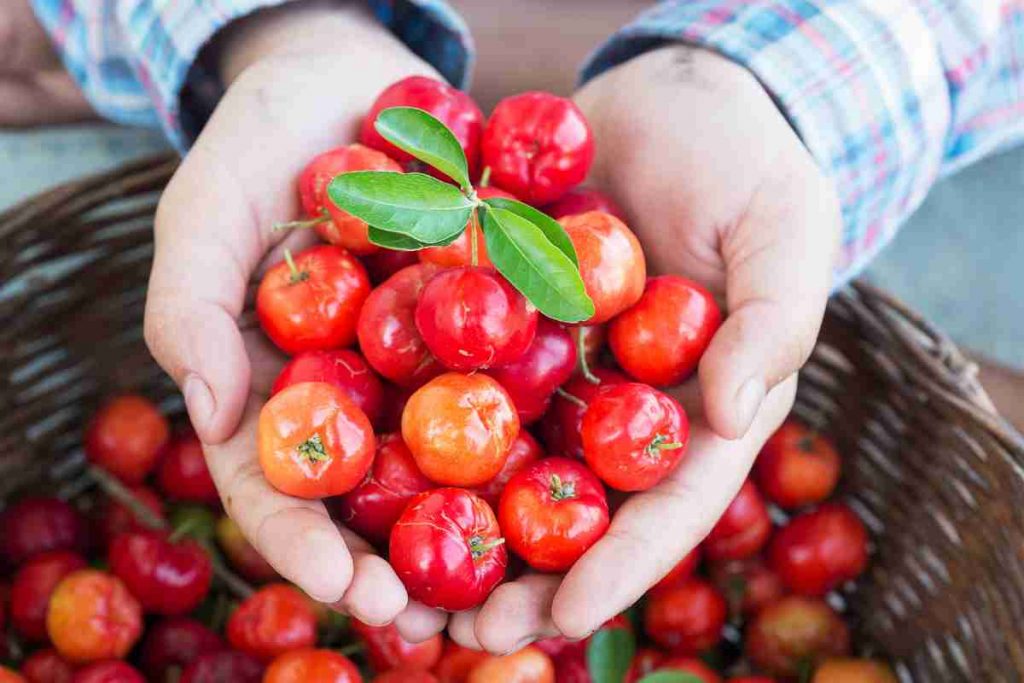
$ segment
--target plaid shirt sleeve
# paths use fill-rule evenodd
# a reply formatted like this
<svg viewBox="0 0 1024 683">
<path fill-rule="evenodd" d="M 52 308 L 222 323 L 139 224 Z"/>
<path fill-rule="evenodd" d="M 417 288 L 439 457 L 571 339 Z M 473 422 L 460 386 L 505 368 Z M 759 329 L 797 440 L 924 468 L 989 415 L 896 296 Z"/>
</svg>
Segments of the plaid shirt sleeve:
<svg viewBox="0 0 1024 683">
<path fill-rule="evenodd" d="M 1024 138 L 1024 0 L 678 0 L 660 3 L 617 33 L 590 57 L 582 73 L 585 80 L 642 52 L 675 40 L 713 49 L 750 69 L 770 92 L 818 162 L 836 182 L 841 200 L 845 230 L 836 283 L 841 284 L 857 274 L 892 237 L 901 223 L 917 208 L 937 178 Z"/>
<path fill-rule="evenodd" d="M 227 24 L 261 8 L 280 5 L 288 0 L 49 0 L 32 0 L 37 16 L 49 32 L 66 66 L 99 114 L 120 123 L 162 128 L 176 147 L 184 150 L 194 139 L 224 88 L 217 77 L 199 63 L 199 53 L 216 32 Z M 370 0 L 370 5 L 379 20 L 455 85 L 464 86 L 469 76 L 472 59 L 472 45 L 469 32 L 462 20 L 442 0 Z"/>
</svg>

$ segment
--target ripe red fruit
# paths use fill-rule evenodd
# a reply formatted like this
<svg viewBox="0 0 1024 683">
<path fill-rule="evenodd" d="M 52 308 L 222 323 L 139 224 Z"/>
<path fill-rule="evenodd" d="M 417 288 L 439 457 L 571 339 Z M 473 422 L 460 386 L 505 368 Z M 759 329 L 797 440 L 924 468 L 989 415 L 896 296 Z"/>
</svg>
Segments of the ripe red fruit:
<svg viewBox="0 0 1024 683">
<path fill-rule="evenodd" d="M 118 660 L 110 660 L 99 662 L 95 662 L 76 671 L 72 679 L 72 683 L 146 683 L 146 680 L 139 671 L 125 662 Z"/>
<path fill-rule="evenodd" d="M 701 547 L 697 546 L 682 558 L 651 590 L 655 591 L 680 585 L 690 578 L 696 571 L 701 559 Z"/>
<path fill-rule="evenodd" d="M 712 669 L 700 659 L 685 657 L 673 657 L 662 662 L 656 671 L 667 671 L 680 672 L 689 674 L 701 683 L 721 683 L 722 680 L 718 673 Z"/>
<path fill-rule="evenodd" d="M 27 683 L 71 683 L 74 673 L 74 667 L 64 659 L 53 649 L 42 649 L 30 654 L 21 665 L 20 672 Z"/>
<path fill-rule="evenodd" d="M 67 503 L 56 498 L 28 497 L 14 503 L 0 514 L 0 556 L 12 567 L 16 567 L 34 555 L 51 550 L 82 550 L 85 544 L 84 524 L 79 513 Z"/>
<path fill-rule="evenodd" d="M 566 570 L 604 534 L 609 524 L 608 506 L 603 487 L 598 479 L 580 462 L 556 456 L 536 462 L 514 476 L 509 482 L 501 496 L 499 511 L 499 523 L 510 549 L 539 571 L 554 572 Z"/>
<path fill-rule="evenodd" d="M 148 629 L 141 647 L 140 663 L 146 674 L 153 680 L 162 681 L 169 680 L 175 671 L 179 671 L 203 655 L 224 650 L 226 646 L 221 637 L 198 621 L 183 617 L 161 619 Z"/>
<path fill-rule="evenodd" d="M 817 669 L 811 683 L 898 683 L 898 679 L 890 667 L 879 661 L 865 659 L 845 658 L 826 659 Z M 764 679 L 766 683 L 772 683 L 769 679 Z"/>
<path fill-rule="evenodd" d="M 696 654 L 713 646 L 720 641 L 727 614 L 726 600 L 711 584 L 703 580 L 694 578 L 678 586 L 658 591 L 650 595 L 644 611 L 644 627 L 649 637 L 660 646 L 681 654 Z"/>
<path fill-rule="evenodd" d="M 592 368 L 597 365 L 606 340 L 606 324 L 596 325 L 579 325 L 569 328 L 578 352 L 582 350 L 587 366 Z M 581 368 L 580 358 L 576 358 L 579 364 L 577 370 Z"/>
<path fill-rule="evenodd" d="M 382 384 L 377 376 L 358 352 L 347 349 L 335 349 L 337 350 L 305 352 L 294 357 L 286 364 L 277 377 L 271 389 L 271 395 L 275 395 L 287 387 L 296 384 L 306 382 L 321 382 L 330 384 L 342 390 L 368 418 L 372 424 L 377 425 L 382 413 L 384 396 Z"/>
<path fill-rule="evenodd" d="M 778 531 L 768 549 L 769 564 L 779 575 L 786 586 L 795 593 L 810 596 L 821 596 L 845 582 L 857 578 L 867 566 L 868 536 L 864 525 L 852 510 L 840 503 L 831 503 L 796 517 Z"/>
<path fill-rule="evenodd" d="M 630 375 L 639 381 L 656 386 L 669 386 L 679 384 L 693 373 L 721 323 L 721 313 L 710 292 L 694 281 L 676 275 L 664 275 L 648 279 L 642 295 L 637 302 L 610 322 L 608 333 L 609 344 L 618 364 Z"/>
<path fill-rule="evenodd" d="M 353 618 L 351 625 L 353 632 L 362 640 L 366 647 L 366 656 L 372 668 L 379 673 L 396 669 L 414 669 L 427 670 L 435 666 L 441 657 L 443 642 L 442 636 L 438 634 L 418 643 L 412 643 L 404 639 L 393 624 L 379 627 L 371 626 Z"/>
<path fill-rule="evenodd" d="M 822 502 L 832 494 L 839 479 L 840 467 L 840 457 L 832 443 L 826 438 L 793 419 L 788 419 L 765 443 L 755 463 L 754 473 L 759 486 L 769 500 L 784 508 L 789 509 Z"/>
<path fill-rule="evenodd" d="M 216 504 L 219 500 L 217 490 L 207 467 L 201 444 L 195 433 L 190 431 L 172 439 L 163 452 L 157 471 L 157 483 L 164 495 L 173 499 L 203 503 Z"/>
<path fill-rule="evenodd" d="M 582 214 L 593 211 L 600 211 L 612 215 L 621 220 L 625 221 L 625 216 L 622 210 L 609 196 L 598 190 L 586 187 L 578 187 L 569 191 L 558 200 L 543 207 L 543 211 L 553 218 L 558 219 L 566 216 Z"/>
<path fill-rule="evenodd" d="M 356 487 L 364 478 L 371 465 L 375 448 L 373 429 L 367 417 L 342 390 L 330 384 L 319 382 L 307 382 L 290 386 L 271 397 L 261 410 L 258 425 L 258 453 L 261 466 L 269 484 L 287 494 L 304 498 L 321 498 L 345 493 Z"/>
<path fill-rule="evenodd" d="M 14 576 L 10 591 L 10 612 L 11 624 L 21 637 L 30 642 L 43 642 L 47 639 L 46 624 L 46 615 L 52 593 L 63 578 L 73 572 L 86 567 L 86 561 L 76 553 L 68 551 L 50 551 L 36 555 L 24 564 Z"/>
<path fill-rule="evenodd" d="M 542 458 L 544 454 L 540 446 L 527 430 L 521 429 L 510 447 L 504 466 L 496 476 L 484 484 L 471 491 L 485 500 L 493 509 L 497 509 L 501 494 L 510 479 L 520 471 Z"/>
<path fill-rule="evenodd" d="M 110 547 L 109 556 L 111 571 L 121 579 L 147 612 L 165 615 L 181 615 L 192 611 L 206 597 L 212 580 L 212 566 L 206 551 L 196 542 L 190 539 L 171 542 L 163 531 L 138 531 L 123 534 L 114 539 Z"/>
<path fill-rule="evenodd" d="M 228 640 L 233 647 L 263 662 L 268 662 L 286 651 L 315 646 L 317 634 L 317 617 L 309 599 L 296 589 L 284 584 L 273 584 L 261 588 L 244 600 L 230 617 L 227 624 L 226 633 Z"/>
<path fill-rule="evenodd" d="M 538 323 L 533 341 L 525 353 L 515 361 L 492 369 L 488 373 L 502 385 L 512 398 L 522 424 L 528 424 L 536 421 L 545 413 L 556 390 L 570 378 L 576 369 L 577 357 L 575 342 L 570 333 L 562 326 L 543 317 Z"/>
<path fill-rule="evenodd" d="M 573 378 L 561 389 L 576 400 L 570 400 L 564 396 L 555 396 L 548 411 L 540 423 L 542 437 L 548 453 L 579 458 L 583 458 L 583 448 L 580 431 L 586 407 L 604 386 L 626 383 L 628 378 L 616 371 L 604 368 L 592 368 L 592 373 L 600 380 L 600 384 L 595 384 L 580 376 Z"/>
<path fill-rule="evenodd" d="M 423 76 L 410 76 L 391 85 L 378 96 L 362 123 L 359 140 L 362 144 L 387 153 L 393 158 L 405 164 L 408 170 L 418 170 L 421 164 L 411 155 L 388 142 L 375 130 L 374 125 L 381 111 L 388 108 L 402 106 L 419 108 L 429 113 L 446 125 L 460 143 L 465 153 L 471 176 L 475 178 L 480 152 L 480 140 L 483 129 L 483 114 L 469 95 L 439 80 Z M 431 169 L 433 174 L 445 179 L 442 174 Z"/>
<path fill-rule="evenodd" d="M 220 652 L 212 653 L 201 656 L 184 670 L 179 683 L 261 683 L 264 666 L 260 662 L 246 654 L 236 651 L 226 650 Z"/>
<path fill-rule="evenodd" d="M 637 650 L 626 676 L 625 683 L 636 683 L 648 674 L 656 671 L 665 660 L 665 655 L 656 649 L 650 648 L 641 648 Z"/>
<path fill-rule="evenodd" d="M 356 338 L 356 325 L 363 304 L 370 292 L 369 280 L 363 267 L 358 260 L 342 248 L 330 245 L 321 245 L 302 252 L 292 259 L 286 252 L 286 261 L 273 266 L 263 277 L 256 294 L 256 312 L 264 332 L 282 350 L 290 354 L 316 350 L 326 350 L 352 345 Z"/>
<path fill-rule="evenodd" d="M 396 669 L 384 673 L 377 676 L 373 679 L 373 683 L 438 683 L 438 678 L 431 673 L 426 671 L 415 669 Z"/>
<path fill-rule="evenodd" d="M 766 506 L 760 492 L 748 478 L 743 484 L 733 500 L 704 541 L 705 554 L 710 561 L 744 559 L 758 554 L 768 541 L 772 531 L 772 523 Z"/>
<path fill-rule="evenodd" d="M 376 288 L 366 300 L 358 322 L 358 337 L 360 349 L 369 363 L 380 375 L 401 386 L 417 386 L 443 371 L 443 367 L 431 354 L 415 324 L 415 313 L 421 292 L 429 280 L 441 270 L 433 264 L 419 264 L 401 270 Z"/>
<path fill-rule="evenodd" d="M 781 580 L 775 572 L 766 566 L 759 557 L 730 561 L 711 564 L 709 568 L 710 579 L 721 591 L 729 604 L 731 614 L 735 616 L 748 616 L 754 614 L 783 596 L 784 588 Z"/>
<path fill-rule="evenodd" d="M 0 666 L 0 683 L 24 683 L 24 679 L 16 672 L 3 666 Z"/>
<path fill-rule="evenodd" d="M 244 536 L 235 522 L 227 516 L 223 516 L 217 522 L 215 529 L 215 535 L 218 545 L 235 571 L 251 581 L 261 583 L 277 579 L 278 575 L 271 565 L 260 555 Z"/>
<path fill-rule="evenodd" d="M 100 408 L 89 422 L 84 439 L 85 453 L 89 460 L 129 484 L 137 484 L 143 481 L 156 465 L 160 454 L 170 435 L 169 423 L 152 402 L 138 395 L 125 395 L 113 399 Z"/>
<path fill-rule="evenodd" d="M 689 438 L 689 421 L 683 408 L 671 397 L 646 385 L 635 383 L 628 383 L 603 387 L 589 405 L 581 422 L 581 437 L 585 459 L 592 470 L 610 487 L 624 491 L 639 491 L 651 488 L 672 472 L 685 454 Z"/>
<path fill-rule="evenodd" d="M 359 144 L 352 144 L 330 150 L 317 156 L 307 165 L 299 176 L 298 185 L 300 201 L 306 217 L 314 222 L 317 234 L 328 243 L 346 248 L 357 254 L 372 254 L 380 248 L 369 241 L 367 224 L 334 204 L 327 195 L 327 187 L 336 175 L 356 171 L 381 171 L 402 172 L 401 166 L 386 154 Z"/>
<path fill-rule="evenodd" d="M 415 392 L 408 401 L 402 417 L 402 435 L 421 472 L 434 482 L 447 485 L 474 486 L 483 484 L 495 477 L 501 470 L 520 428 L 518 417 L 507 393 L 495 380 L 483 374 L 467 375 L 447 373 L 432 380 Z"/>
<path fill-rule="evenodd" d="M 553 662 L 544 652 L 533 646 L 528 646 L 512 653 L 502 656 L 491 656 L 479 663 L 470 673 L 466 683 L 493 683 L 500 680 L 504 683 L 555 683 L 555 674 Z"/>
<path fill-rule="evenodd" d="M 461 611 L 481 604 L 503 577 L 507 563 L 507 555 L 496 519 L 491 509 L 482 499 L 463 489 L 443 488 L 420 494 L 412 500 L 392 530 L 390 541 L 390 562 L 412 598 L 429 606 L 450 611 Z"/>
<path fill-rule="evenodd" d="M 465 683 L 470 671 L 478 664 L 490 656 L 482 651 L 468 649 L 448 640 L 444 646 L 444 650 L 440 659 L 433 669 L 435 675 L 439 683 Z"/>
<path fill-rule="evenodd" d="M 533 205 L 541 205 L 554 202 L 585 179 L 594 158 L 593 136 L 585 117 L 572 101 L 545 92 L 526 92 L 506 98 L 496 105 L 483 132 L 482 149 L 483 164 L 491 169 L 493 182 Z"/>
<path fill-rule="evenodd" d="M 849 631 L 840 616 L 821 600 L 797 596 L 788 596 L 766 607 L 756 615 L 746 629 L 745 652 L 747 656 L 756 667 L 774 676 L 786 677 L 797 676 L 802 668 L 815 665 L 825 659 L 848 654 L 850 643 Z"/>
<path fill-rule="evenodd" d="M 117 536 L 124 532 L 149 530 L 146 526 L 137 520 L 133 511 L 114 499 L 109 499 L 100 509 L 97 525 L 105 546 L 110 544 Z M 129 489 L 134 497 L 154 514 L 158 519 L 165 519 L 163 500 L 151 488 L 141 485 Z"/>
<path fill-rule="evenodd" d="M 124 657 L 142 634 L 142 611 L 140 605 L 119 579 L 105 572 L 87 569 L 81 569 L 66 576 L 52 593 L 47 614 L 47 632 L 53 645 L 61 656 L 74 663 L 79 663 Z"/>
<path fill-rule="evenodd" d="M 734 677 L 727 679 L 726 683 L 775 683 L 774 679 L 768 677 L 758 676 L 745 676 L 741 677 Z M 857 681 L 854 683 L 868 683 L 865 681 Z"/>
<path fill-rule="evenodd" d="M 372 284 L 379 285 L 403 269 L 416 264 L 420 261 L 419 252 L 411 251 L 403 251 L 381 248 L 378 252 L 361 257 Z"/>
<path fill-rule="evenodd" d="M 351 530 L 375 544 L 386 544 L 391 529 L 411 499 L 417 494 L 434 488 L 434 484 L 420 472 L 410 451 L 399 434 L 385 434 L 378 441 L 376 455 L 367 478 L 354 489 L 340 498 L 336 505 L 337 518 Z"/>
<path fill-rule="evenodd" d="M 585 323 L 594 324 L 606 322 L 635 304 L 643 295 L 646 276 L 646 262 L 641 246 L 637 238 L 624 223 L 610 214 L 596 211 L 567 217 L 558 220 L 574 245 L 579 265 L 579 271 L 587 293 L 595 304 L 595 314 Z"/>
<path fill-rule="evenodd" d="M 494 270 L 486 268 L 463 267 L 444 270 L 431 279 L 423 289 L 415 314 L 416 327 L 433 355 L 451 370 L 467 371 L 500 366 L 515 361 L 525 353 L 534 339 L 539 315 L 536 309 L 510 284 Z"/>
<path fill-rule="evenodd" d="M 421 262 L 447 267 L 472 266 L 472 234 L 476 232 L 477 248 L 477 265 L 483 267 L 491 267 L 492 263 L 488 257 L 483 233 L 480 225 L 475 223 L 472 218 L 467 224 L 466 230 L 454 241 L 449 245 L 437 247 L 428 247 L 417 252 Z M 482 199 L 499 198 L 515 200 L 516 196 L 494 187 L 482 187 L 476 189 L 478 198 Z"/>
<path fill-rule="evenodd" d="M 362 683 L 362 676 L 354 663 L 343 655 L 332 650 L 308 648 L 288 651 L 278 656 L 267 669 L 262 683 Z"/>
</svg>

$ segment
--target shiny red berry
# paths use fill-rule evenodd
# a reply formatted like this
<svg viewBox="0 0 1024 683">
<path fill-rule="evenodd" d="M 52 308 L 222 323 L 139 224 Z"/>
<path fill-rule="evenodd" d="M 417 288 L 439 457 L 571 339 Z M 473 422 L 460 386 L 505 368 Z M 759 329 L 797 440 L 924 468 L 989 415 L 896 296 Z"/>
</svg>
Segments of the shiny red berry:
<svg viewBox="0 0 1024 683">
<path fill-rule="evenodd" d="M 383 410 L 383 388 L 380 380 L 359 352 L 348 349 L 337 349 L 325 351 L 312 351 L 298 354 L 287 363 L 278 375 L 271 389 L 272 396 L 290 385 L 305 382 L 322 382 L 331 384 L 344 391 L 349 398 L 358 406 L 374 425 L 377 425 Z"/>
<path fill-rule="evenodd" d="M 706 557 L 712 561 L 745 559 L 758 554 L 768 541 L 772 531 L 772 523 L 765 503 L 756 486 L 748 479 L 743 485 L 703 543 Z"/>
<path fill-rule="evenodd" d="M 123 534 L 114 539 L 110 547 L 109 560 L 112 572 L 121 579 L 147 612 L 165 615 L 183 615 L 193 610 L 205 597 L 212 582 L 212 565 L 206 551 L 195 541 L 188 539 L 173 541 L 162 531 L 137 531 Z"/>
<path fill-rule="evenodd" d="M 154 469 L 161 453 L 170 436 L 169 423 L 154 404 L 144 397 L 133 395 L 126 395 L 115 398 L 101 407 L 89 422 L 84 439 L 85 452 L 89 460 L 129 484 L 140 484 Z"/>
<path fill-rule="evenodd" d="M 556 390 L 570 379 L 576 368 L 577 356 L 575 341 L 570 333 L 562 326 L 545 318 L 540 318 L 533 341 L 524 354 L 510 363 L 491 369 L 488 373 L 502 385 L 511 397 L 519 415 L 521 424 L 529 424 L 536 421 L 545 413 Z"/>
<path fill-rule="evenodd" d="M 194 432 L 189 431 L 171 439 L 164 451 L 157 469 L 157 482 L 162 494 L 176 500 L 215 504 L 219 502 L 219 496 L 207 466 L 201 443 Z"/>
</svg>

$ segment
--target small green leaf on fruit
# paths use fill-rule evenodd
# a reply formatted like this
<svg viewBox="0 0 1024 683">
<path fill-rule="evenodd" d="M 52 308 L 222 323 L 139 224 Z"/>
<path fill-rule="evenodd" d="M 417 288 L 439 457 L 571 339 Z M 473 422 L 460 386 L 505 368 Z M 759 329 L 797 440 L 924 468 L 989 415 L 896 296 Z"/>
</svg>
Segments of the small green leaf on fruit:
<svg viewBox="0 0 1024 683">
<path fill-rule="evenodd" d="M 470 183 L 467 162 L 463 148 L 453 133 L 439 120 L 424 110 L 411 107 L 393 107 L 381 111 L 374 124 L 375 129 L 387 140 L 399 148 L 440 171 L 453 180 L 467 193 L 470 188 Z"/>
<path fill-rule="evenodd" d="M 686 672 L 665 670 L 667 671 L 661 671 L 653 672 L 640 679 L 638 683 L 705 683 L 704 679 L 692 674 Z"/>
<path fill-rule="evenodd" d="M 587 647 L 587 665 L 590 676 L 593 683 L 622 683 L 631 665 L 636 648 L 634 636 L 629 630 L 622 628 L 610 628 L 596 631 L 590 638 Z"/>
<path fill-rule="evenodd" d="M 495 197 L 484 200 L 489 206 L 510 211 L 531 222 L 541 230 L 551 243 L 566 255 L 574 265 L 578 266 L 578 260 L 574 246 L 565 230 L 557 221 L 541 211 L 522 202 L 499 197 Z"/>
</svg>

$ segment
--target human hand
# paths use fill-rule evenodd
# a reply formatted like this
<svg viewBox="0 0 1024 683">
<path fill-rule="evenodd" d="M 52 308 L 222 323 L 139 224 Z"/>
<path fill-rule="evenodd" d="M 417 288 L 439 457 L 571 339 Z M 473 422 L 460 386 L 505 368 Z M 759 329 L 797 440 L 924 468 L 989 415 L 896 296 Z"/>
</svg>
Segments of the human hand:
<svg viewBox="0 0 1024 683">
<path fill-rule="evenodd" d="M 598 152 L 591 180 L 623 206 L 646 251 L 651 272 L 681 274 L 703 283 L 725 304 L 728 315 L 701 361 L 698 377 L 676 391 L 691 418 L 692 434 L 688 454 L 671 477 L 646 492 L 633 496 L 618 510 L 607 533 L 563 577 L 530 575 L 499 587 L 481 608 L 452 617 L 449 629 L 455 641 L 500 653 L 550 635 L 582 638 L 634 602 L 707 534 L 740 488 L 762 444 L 788 414 L 795 394 L 796 374 L 812 350 L 825 308 L 841 226 L 836 194 L 762 86 L 742 68 L 714 54 L 686 47 L 668 47 L 647 53 L 591 81 L 575 98 L 593 126 Z"/>
<path fill-rule="evenodd" d="M 155 357 L 182 389 L 191 421 L 205 446 L 208 464 L 226 509 L 252 543 L 280 574 L 323 603 L 335 603 L 367 623 L 382 624 L 396 618 L 406 635 L 429 634 L 444 627 L 444 615 L 408 605 L 405 590 L 390 566 L 351 533 L 338 531 L 321 502 L 288 497 L 268 486 L 256 458 L 257 413 L 283 360 L 252 324 L 240 324 L 249 283 L 269 265 L 279 262 L 285 247 L 297 250 L 314 242 L 312 231 L 294 231 L 286 237 L 272 233 L 273 223 L 299 215 L 294 181 L 305 164 L 317 154 L 355 139 L 361 118 L 384 86 L 412 74 L 437 75 L 373 20 L 359 2 L 340 7 L 335 3 L 304 3 L 255 15 L 224 37 L 222 60 L 228 92 L 164 193 L 156 218 L 156 252 L 149 286 L 145 318 L 146 341 Z"/>
</svg>

